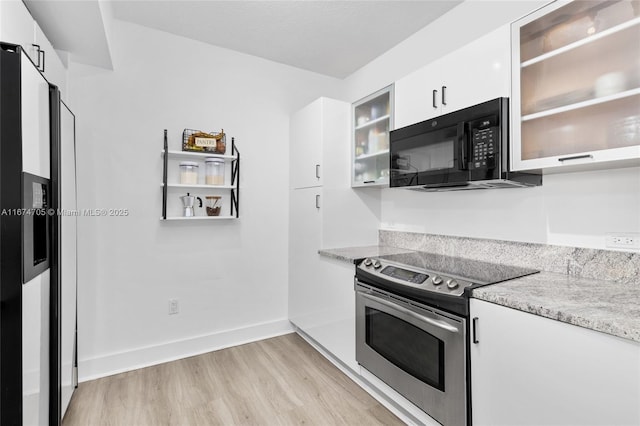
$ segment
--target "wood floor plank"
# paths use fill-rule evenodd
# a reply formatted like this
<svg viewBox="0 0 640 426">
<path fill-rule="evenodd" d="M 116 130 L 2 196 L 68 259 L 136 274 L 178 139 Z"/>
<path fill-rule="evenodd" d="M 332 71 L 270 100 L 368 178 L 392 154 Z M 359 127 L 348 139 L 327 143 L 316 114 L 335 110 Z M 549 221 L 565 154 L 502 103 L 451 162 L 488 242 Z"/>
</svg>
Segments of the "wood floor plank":
<svg viewBox="0 0 640 426">
<path fill-rule="evenodd" d="M 80 384 L 73 397 L 62 426 L 89 425 L 93 426 L 198 425 L 275 425 L 399 425 L 404 424 L 339 370 L 298 335 L 293 333 L 286 335 L 112 376 Z"/>
</svg>

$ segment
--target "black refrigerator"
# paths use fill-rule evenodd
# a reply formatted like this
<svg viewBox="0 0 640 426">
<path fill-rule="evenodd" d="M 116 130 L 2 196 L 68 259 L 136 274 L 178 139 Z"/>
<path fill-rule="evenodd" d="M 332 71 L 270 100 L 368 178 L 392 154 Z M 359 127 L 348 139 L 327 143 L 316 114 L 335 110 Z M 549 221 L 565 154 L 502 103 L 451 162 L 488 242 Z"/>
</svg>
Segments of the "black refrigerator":
<svg viewBox="0 0 640 426">
<path fill-rule="evenodd" d="M 77 383 L 77 240 L 76 225 L 78 213 L 76 203 L 75 117 L 62 101 L 57 87 L 48 83 L 45 77 L 18 45 L 0 43 L 0 425 L 59 425 Z"/>
</svg>

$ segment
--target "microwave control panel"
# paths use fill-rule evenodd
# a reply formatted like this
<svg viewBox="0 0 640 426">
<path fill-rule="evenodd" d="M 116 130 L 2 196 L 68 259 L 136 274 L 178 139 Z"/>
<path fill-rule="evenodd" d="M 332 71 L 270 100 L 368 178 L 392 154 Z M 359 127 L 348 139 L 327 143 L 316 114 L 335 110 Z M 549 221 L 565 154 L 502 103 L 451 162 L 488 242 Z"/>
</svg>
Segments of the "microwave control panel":
<svg viewBox="0 0 640 426">
<path fill-rule="evenodd" d="M 472 162 L 474 168 L 486 168 L 489 160 L 489 164 L 493 164 L 493 161 L 495 153 L 495 128 L 490 128 L 479 130 L 474 128 L 472 143 Z"/>
<path fill-rule="evenodd" d="M 495 159 L 496 152 L 498 151 L 499 129 L 496 124 L 496 118 L 492 117 L 481 120 L 478 120 L 472 128 L 471 153 L 471 158 L 470 165 L 472 169 L 490 169 L 495 168 L 496 164 Z"/>
</svg>

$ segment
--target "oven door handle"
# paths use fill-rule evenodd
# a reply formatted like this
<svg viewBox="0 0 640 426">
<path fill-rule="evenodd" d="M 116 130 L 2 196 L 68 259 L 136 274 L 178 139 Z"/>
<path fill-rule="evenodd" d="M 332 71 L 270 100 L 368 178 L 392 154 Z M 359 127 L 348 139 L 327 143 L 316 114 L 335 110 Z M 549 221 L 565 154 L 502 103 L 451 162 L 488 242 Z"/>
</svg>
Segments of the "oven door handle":
<svg viewBox="0 0 640 426">
<path fill-rule="evenodd" d="M 453 333 L 459 333 L 460 330 L 458 328 L 446 323 L 442 321 L 432 319 L 417 313 L 398 304 L 390 302 L 384 299 L 363 292 L 359 292 L 361 296 L 365 298 L 399 311 L 413 317 L 418 320 L 425 322 L 433 326 L 447 331 Z"/>
</svg>

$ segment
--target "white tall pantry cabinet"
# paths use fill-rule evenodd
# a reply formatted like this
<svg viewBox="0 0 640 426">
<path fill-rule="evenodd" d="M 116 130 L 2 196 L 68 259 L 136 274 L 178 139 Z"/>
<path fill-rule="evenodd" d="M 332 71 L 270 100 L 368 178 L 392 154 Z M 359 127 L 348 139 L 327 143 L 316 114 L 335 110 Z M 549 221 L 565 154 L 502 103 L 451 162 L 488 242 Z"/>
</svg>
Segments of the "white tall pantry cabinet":
<svg viewBox="0 0 640 426">
<path fill-rule="evenodd" d="M 290 179 L 292 183 L 289 210 L 290 219 L 289 238 L 289 317 L 292 323 L 349 368 L 356 370 L 355 353 L 355 296 L 353 288 L 354 265 L 320 257 L 318 249 L 376 243 L 379 212 L 379 203 L 371 192 L 378 189 L 356 190 L 351 189 L 350 138 L 351 104 L 322 97 L 292 115 L 290 129 Z"/>
</svg>

